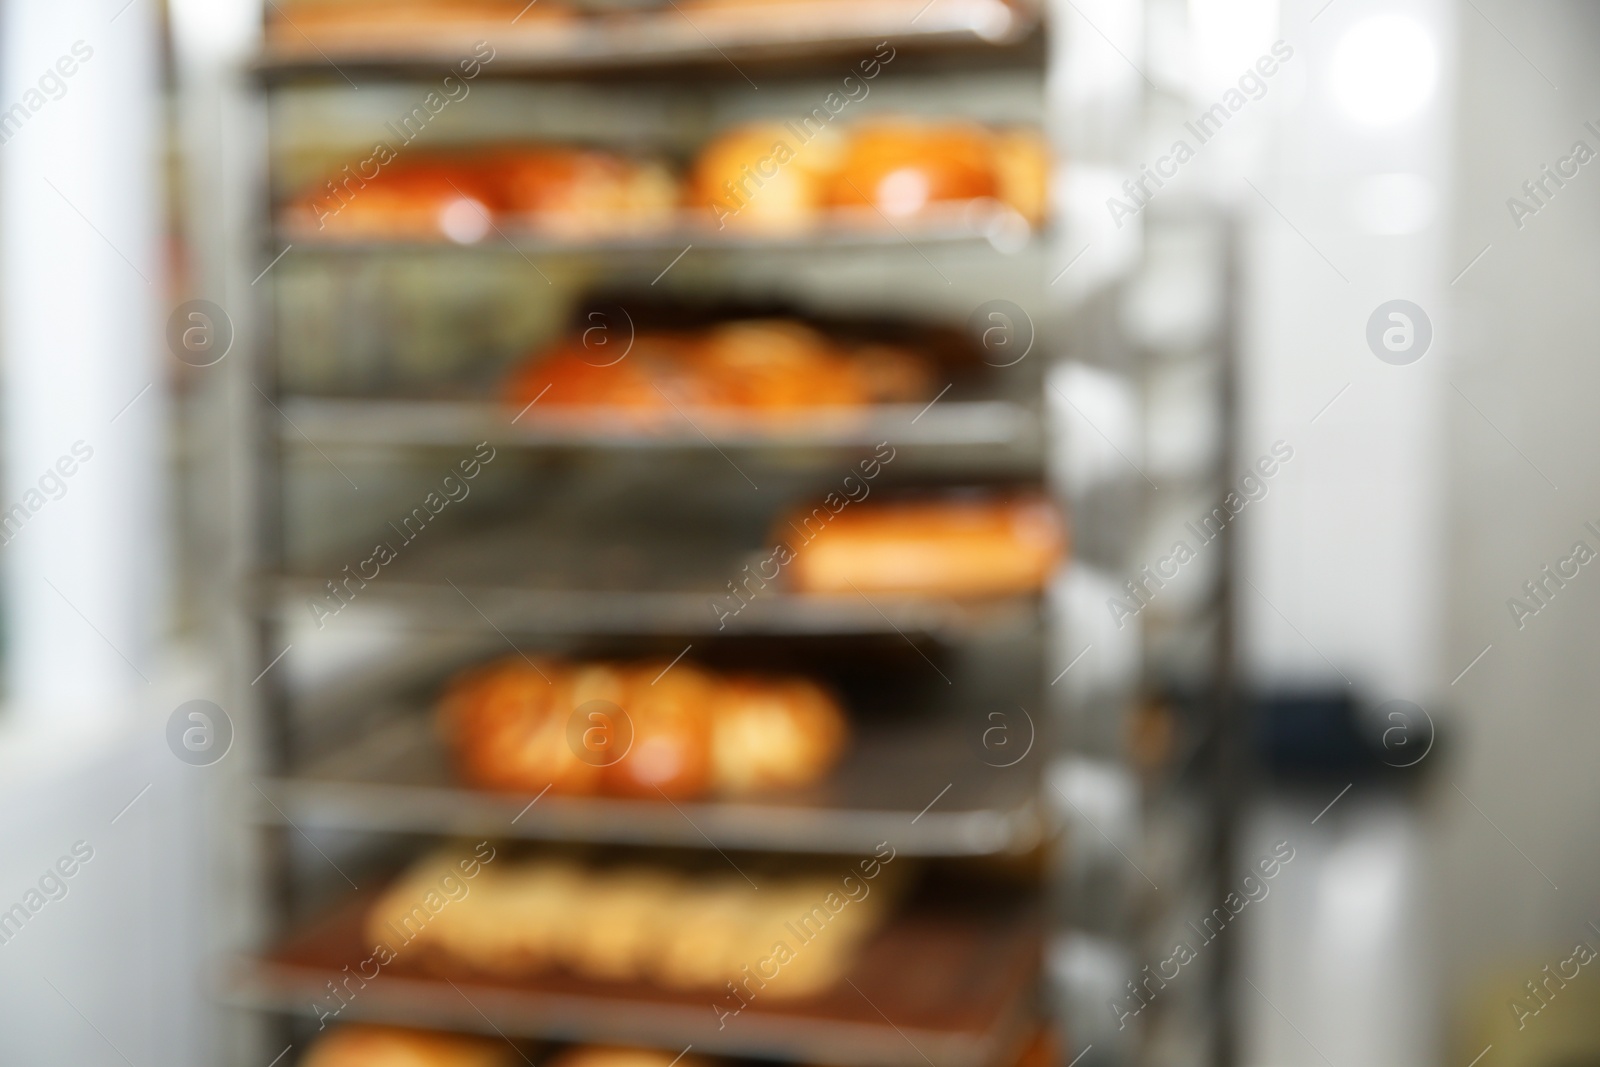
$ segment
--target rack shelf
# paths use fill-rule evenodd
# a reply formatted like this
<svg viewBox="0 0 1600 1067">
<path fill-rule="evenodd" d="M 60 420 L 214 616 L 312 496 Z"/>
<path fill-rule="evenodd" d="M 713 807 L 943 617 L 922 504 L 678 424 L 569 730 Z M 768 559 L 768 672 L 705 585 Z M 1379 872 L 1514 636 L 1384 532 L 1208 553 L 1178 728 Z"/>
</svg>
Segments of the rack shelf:
<svg viewBox="0 0 1600 1067">
<path fill-rule="evenodd" d="M 1032 5 L 994 0 L 874 0 L 836 0 L 830 3 L 752 5 L 749 9 L 684 4 L 669 12 L 622 12 L 595 17 L 519 18 L 511 23 L 454 21 L 436 23 L 424 34 L 414 29 L 367 26 L 340 33 L 306 34 L 292 24 L 276 26 L 254 69 L 271 82 L 314 75 L 338 77 L 340 72 L 428 73 L 452 67 L 481 41 L 492 42 L 496 56 L 481 69 L 491 77 L 516 77 L 621 71 L 784 59 L 817 59 L 859 53 L 867 57 L 878 42 L 891 38 L 897 48 L 994 51 L 1025 38 L 1039 23 Z"/>
<path fill-rule="evenodd" d="M 692 409 L 651 424 L 604 409 L 523 409 L 482 401 L 405 400 L 297 396 L 280 402 L 289 420 L 280 426 L 285 444 L 306 440 L 341 446 L 468 446 L 485 441 L 497 446 L 642 449 L 669 448 L 763 448 L 868 447 L 887 440 L 898 446 L 995 447 L 1032 454 L 1039 450 L 1043 434 L 1037 412 L 1021 404 L 997 400 L 944 400 L 929 404 L 882 405 L 864 409 L 821 409 L 797 414 L 788 424 L 766 418 Z"/>
<path fill-rule="evenodd" d="M 389 581 L 361 593 L 366 603 L 384 606 L 390 626 L 403 621 L 418 628 L 463 627 L 474 629 L 490 626 L 505 633 L 623 635 L 656 634 L 917 634 L 957 640 L 974 635 L 1032 631 L 1043 614 L 1038 598 L 1022 597 L 977 601 L 960 601 L 905 597 L 772 594 L 753 599 L 736 615 L 719 616 L 710 606 L 718 591 L 642 591 L 566 590 L 447 580 L 441 575 L 435 583 Z M 292 576 L 271 583 L 281 612 L 305 612 L 305 601 L 325 595 L 324 579 Z"/>
<path fill-rule="evenodd" d="M 913 217 L 892 221 L 871 209 L 836 208 L 812 227 L 787 233 L 714 228 L 695 217 L 661 230 L 621 235 L 563 236 L 513 221 L 497 222 L 471 240 L 457 241 L 445 236 L 358 237 L 315 228 L 307 221 L 280 219 L 275 238 L 279 247 L 290 244 L 300 252 L 354 255 L 448 252 L 466 250 L 524 256 L 680 254 L 691 249 L 727 253 L 796 253 L 865 250 L 917 249 L 924 246 L 989 248 L 1008 255 L 1044 245 L 1049 233 L 1034 228 L 1012 208 L 992 199 L 935 203 Z"/>
<path fill-rule="evenodd" d="M 1000 768 L 981 761 L 976 741 L 983 720 L 976 714 L 861 732 L 839 770 L 814 788 L 737 801 L 662 801 L 484 793 L 457 785 L 427 719 L 410 714 L 321 755 L 299 775 L 260 782 L 265 798 L 255 813 L 263 823 L 352 831 L 474 835 L 685 848 L 773 849 L 842 854 L 867 852 L 886 839 L 909 856 L 973 856 L 1022 853 L 1044 840 L 1048 829 L 1038 803 L 1037 760 Z"/>
<path fill-rule="evenodd" d="M 701 1052 L 768 1057 L 852 1067 L 994 1067 L 1017 1054 L 1032 1027 L 1031 993 L 1040 960 L 1037 912 L 1020 901 L 1005 909 L 969 904 L 962 908 L 927 906 L 910 908 L 864 946 L 848 978 L 827 993 L 801 1000 L 753 1002 L 719 1029 L 712 993 L 677 993 L 641 984 L 602 983 L 556 973 L 517 982 L 393 962 L 349 999 L 339 1020 L 360 1019 L 552 1039 L 637 1043 L 678 1051 L 691 1044 Z M 363 916 L 374 894 L 357 894 L 331 915 L 298 931 L 265 958 L 239 961 L 230 976 L 229 993 L 236 1002 L 257 1008 L 303 1015 L 328 993 L 328 982 L 342 979 L 371 955 L 361 935 Z"/>
</svg>

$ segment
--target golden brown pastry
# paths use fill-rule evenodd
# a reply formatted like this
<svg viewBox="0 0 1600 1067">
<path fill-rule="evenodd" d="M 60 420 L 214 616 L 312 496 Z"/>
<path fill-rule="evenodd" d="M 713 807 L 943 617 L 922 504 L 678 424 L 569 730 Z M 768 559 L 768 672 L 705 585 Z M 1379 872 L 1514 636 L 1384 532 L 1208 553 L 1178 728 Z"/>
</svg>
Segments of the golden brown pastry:
<svg viewBox="0 0 1600 1067">
<path fill-rule="evenodd" d="M 637 416 L 654 415 L 671 412 L 673 402 L 682 407 L 704 407 L 712 401 L 702 382 L 691 373 L 689 363 L 692 343 L 675 335 L 663 333 L 639 333 L 629 345 L 626 338 L 606 336 L 603 343 L 586 343 L 584 334 L 566 338 L 542 350 L 516 368 L 507 383 L 507 399 L 520 408 L 536 400 L 543 407 L 594 407 Z"/>
<path fill-rule="evenodd" d="M 599 761 L 581 760 L 569 740 L 569 717 L 589 693 L 576 690 L 573 672 L 558 670 L 554 661 L 531 662 L 515 656 L 464 673 L 451 682 L 440 705 L 440 726 L 452 743 L 461 777 L 482 788 L 534 792 L 549 787 L 556 793 L 589 793 L 597 788 L 600 771 Z"/>
<path fill-rule="evenodd" d="M 519 409 L 536 399 L 542 407 L 596 407 L 645 421 L 684 409 L 759 413 L 769 417 L 832 408 L 857 408 L 873 403 L 912 402 L 929 396 L 932 377 L 926 360 L 906 350 L 886 345 L 842 346 L 809 326 L 786 318 L 726 322 L 694 334 L 639 332 L 630 345 L 621 338 L 605 337 L 605 343 L 585 343 L 585 334 L 567 338 L 538 352 L 513 371 L 507 383 L 507 399 Z"/>
<path fill-rule="evenodd" d="M 671 225 L 679 195 L 677 183 L 665 166 L 656 162 L 638 163 L 607 152 L 550 146 L 507 149 L 497 154 L 491 164 L 500 194 L 500 205 L 510 217 L 556 235 L 572 238 L 650 232 Z"/>
<path fill-rule="evenodd" d="M 478 895 L 472 906 L 442 912 L 427 944 L 434 955 L 470 961 L 480 969 L 509 976 L 526 975 L 557 965 L 563 958 L 587 876 L 580 866 L 560 859 L 540 862 L 484 868 L 473 891 Z"/>
<path fill-rule="evenodd" d="M 933 395 L 931 366 L 927 360 L 906 349 L 886 344 L 864 344 L 855 347 L 852 355 L 868 394 L 875 403 L 905 403 L 922 401 Z"/>
<path fill-rule="evenodd" d="M 797 556 L 786 569 L 795 590 L 812 593 L 891 593 L 960 596 L 992 596 L 1033 592 L 1043 587 L 1064 551 L 1065 532 L 1055 509 L 1040 496 L 1024 496 L 1014 500 L 954 499 L 885 504 L 844 504 L 836 513 L 825 505 L 790 516 L 776 526 L 775 536 L 793 546 Z"/>
<path fill-rule="evenodd" d="M 833 126 L 815 127 L 796 124 L 759 123 L 732 128 L 706 144 L 699 153 L 690 178 L 688 198 L 691 211 L 713 228 L 780 234 L 801 232 L 815 223 L 826 202 L 828 185 L 843 159 L 845 139 Z"/>
<path fill-rule="evenodd" d="M 422 238 L 442 236 L 467 244 L 494 232 L 533 229 L 570 239 L 653 232 L 673 223 L 680 193 L 675 179 L 662 163 L 634 161 L 609 152 L 560 146 L 531 146 L 446 154 L 380 145 L 370 156 L 310 185 L 287 208 L 291 226 L 348 238 Z"/>
<path fill-rule="evenodd" d="M 394 158 L 382 165 L 370 159 L 310 185 L 288 208 L 289 223 L 295 229 L 349 239 L 399 238 L 428 239 L 444 237 L 467 244 L 486 235 L 498 199 L 496 190 L 469 157 L 449 158 L 413 156 Z"/>
<path fill-rule="evenodd" d="M 700 878 L 692 891 L 681 894 L 669 923 L 660 929 L 656 949 L 647 962 L 649 977 L 658 984 L 673 989 L 717 988 L 745 962 L 740 959 L 750 941 L 750 928 L 758 919 L 756 894 L 740 875 L 731 873 Z"/>
<path fill-rule="evenodd" d="M 802 785 L 823 777 L 842 753 L 846 729 L 843 713 L 834 699 L 815 683 L 792 678 L 720 677 L 688 663 L 649 662 L 629 664 L 509 659 L 462 673 L 447 686 L 440 706 L 439 725 L 455 756 L 459 777 L 475 787 L 519 792 L 602 793 L 620 796 L 690 798 L 713 792 L 743 794 L 762 789 Z"/>
<path fill-rule="evenodd" d="M 829 189 L 828 202 L 838 206 L 872 205 L 892 219 L 913 216 L 934 202 L 997 196 L 994 135 L 980 126 L 958 123 L 937 124 L 905 121 L 873 123 L 852 128 L 845 160 Z"/>
<path fill-rule="evenodd" d="M 833 698 L 819 686 L 806 679 L 776 679 L 758 676 L 731 676 L 717 689 L 712 748 L 713 778 L 724 793 L 741 794 L 773 788 L 802 786 L 818 780 L 837 763 L 846 742 L 846 728 Z"/>
<path fill-rule="evenodd" d="M 522 0 L 296 0 L 268 5 L 267 31 L 272 44 L 298 48 L 310 41 L 326 46 L 368 43 L 376 36 L 385 39 L 417 39 L 459 28 L 477 30 L 490 26 L 523 29 L 534 23 L 545 27 L 574 20 L 574 12 L 558 0 L 542 0 L 531 8 Z"/>
<path fill-rule="evenodd" d="M 642 867 L 589 873 L 569 907 L 569 921 L 563 924 L 556 958 L 573 972 L 602 981 L 642 981 L 657 947 L 660 930 L 673 919 L 673 910 L 681 891 L 679 879 L 670 872 Z"/>
<path fill-rule="evenodd" d="M 733 870 L 697 871 L 662 866 L 592 867 L 562 859 L 514 860 L 506 856 L 483 864 L 473 879 L 457 879 L 449 900 L 427 898 L 455 857 L 445 851 L 421 860 L 387 891 L 368 913 L 365 930 L 374 943 L 392 946 L 401 966 L 465 969 L 505 978 L 524 977 L 556 968 L 597 981 L 652 982 L 672 989 L 725 991 L 729 982 L 755 982 L 762 998 L 775 999 L 809 996 L 833 986 L 851 967 L 862 945 L 888 919 L 909 881 L 905 862 L 876 862 L 753 870 L 761 889 Z M 395 934 L 408 915 L 414 928 Z"/>
<path fill-rule="evenodd" d="M 625 668 L 596 668 L 615 672 L 622 679 L 622 692 L 617 702 L 631 722 L 633 736 L 630 749 L 602 769 L 602 790 L 612 795 L 648 797 L 687 798 L 704 794 L 711 786 L 712 679 L 693 665 L 681 663 L 667 671 L 668 661 L 649 662 Z"/>
<path fill-rule="evenodd" d="M 503 1041 L 377 1025 L 353 1024 L 339 1027 L 317 1041 L 302 1062 L 304 1067 L 508 1067 L 519 1060 L 517 1052 Z"/>
<path fill-rule="evenodd" d="M 866 378 L 857 365 L 820 333 L 802 324 L 785 320 L 757 320 L 726 323 L 707 330 L 698 343 L 694 366 L 706 383 L 711 406 L 766 411 L 829 407 L 856 407 L 870 402 Z"/>
<path fill-rule="evenodd" d="M 1049 151 L 1041 135 L 1035 130 L 1016 129 L 998 133 L 995 138 L 994 158 L 999 198 L 1009 204 L 1031 224 L 1038 225 L 1046 218 L 1049 200 Z"/>
</svg>

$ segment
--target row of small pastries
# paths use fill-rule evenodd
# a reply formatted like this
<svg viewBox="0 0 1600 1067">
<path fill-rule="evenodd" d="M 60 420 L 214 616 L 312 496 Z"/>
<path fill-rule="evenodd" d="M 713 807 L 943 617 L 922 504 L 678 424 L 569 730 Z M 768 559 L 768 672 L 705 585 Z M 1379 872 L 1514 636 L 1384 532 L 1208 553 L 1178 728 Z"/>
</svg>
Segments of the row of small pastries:
<svg viewBox="0 0 1600 1067">
<path fill-rule="evenodd" d="M 405 129 L 304 187 L 286 208 L 289 229 L 353 239 L 445 237 L 465 244 L 481 240 L 507 225 L 571 239 L 645 234 L 680 225 L 776 234 L 805 231 L 844 209 L 866 211 L 866 224 L 879 224 L 876 215 L 905 220 L 943 203 L 989 201 L 1006 205 L 1033 224 L 1047 214 L 1049 160 L 1038 132 L 1022 129 L 999 130 L 964 121 L 883 118 L 827 126 L 801 122 L 749 124 L 732 128 L 707 142 L 684 175 L 662 158 L 638 158 L 598 148 L 553 144 L 500 145 L 469 150 L 437 151 L 408 147 Z"/>
<path fill-rule="evenodd" d="M 688 661 L 601 662 L 513 656 L 463 672 L 448 684 L 440 702 L 439 724 L 463 781 L 482 788 L 530 793 L 551 789 L 556 793 L 686 798 L 709 794 L 736 795 L 812 783 L 831 771 L 844 750 L 849 729 L 842 707 L 827 689 L 805 677 L 715 673 Z"/>
<path fill-rule="evenodd" d="M 365 936 L 408 964 L 454 968 L 513 978 L 558 970 L 599 981 L 645 983 L 676 990 L 743 991 L 745 996 L 774 1000 L 808 996 L 834 986 L 849 969 L 861 945 L 890 914 L 910 878 L 906 860 L 895 862 L 894 849 L 884 844 L 874 856 L 838 870 L 826 867 L 691 870 L 644 862 L 604 867 L 565 857 L 516 860 L 505 856 L 482 864 L 472 879 L 462 877 L 448 848 L 422 859 L 384 893 L 367 914 Z"/>
</svg>

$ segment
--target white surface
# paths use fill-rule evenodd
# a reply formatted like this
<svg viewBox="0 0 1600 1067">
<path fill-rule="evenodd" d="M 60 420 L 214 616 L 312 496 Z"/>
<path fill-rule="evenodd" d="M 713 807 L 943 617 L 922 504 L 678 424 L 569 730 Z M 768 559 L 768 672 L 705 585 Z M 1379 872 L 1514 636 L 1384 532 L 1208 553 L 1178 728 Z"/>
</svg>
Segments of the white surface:
<svg viewBox="0 0 1600 1067">
<path fill-rule="evenodd" d="M 0 149 L 0 269 L 6 297 L 0 327 L 5 372 L 0 407 L 5 443 L 0 509 L 9 509 L 81 440 L 93 456 L 66 480 L 64 494 L 38 508 L 4 550 L 7 692 L 23 714 L 69 717 L 82 728 L 104 727 L 129 694 L 145 687 L 163 618 L 163 565 L 157 539 L 162 502 L 164 390 L 158 303 L 164 296 L 159 246 L 156 7 L 139 2 L 117 15 L 122 0 L 84 4 L 18 3 L 4 5 L 0 36 L 0 110 L 22 100 L 78 41 L 88 58 Z"/>
</svg>

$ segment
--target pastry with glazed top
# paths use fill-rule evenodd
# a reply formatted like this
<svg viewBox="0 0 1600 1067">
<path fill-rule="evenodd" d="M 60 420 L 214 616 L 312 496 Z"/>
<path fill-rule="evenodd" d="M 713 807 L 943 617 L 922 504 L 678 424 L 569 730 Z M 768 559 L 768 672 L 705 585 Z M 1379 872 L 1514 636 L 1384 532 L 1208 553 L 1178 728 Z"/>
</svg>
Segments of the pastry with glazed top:
<svg viewBox="0 0 1600 1067">
<path fill-rule="evenodd" d="M 569 240 L 649 233 L 670 225 L 676 217 L 680 192 L 675 178 L 663 164 L 593 149 L 557 145 L 508 147 L 456 152 L 426 152 L 404 145 L 411 120 L 403 120 L 392 141 L 381 141 L 363 158 L 357 157 L 303 189 L 286 208 L 286 221 L 291 231 L 351 239 L 444 239 L 471 244 L 496 232 L 534 232 Z"/>
<path fill-rule="evenodd" d="M 465 244 L 480 239 L 488 230 L 497 199 L 495 188 L 468 158 L 424 157 L 398 158 L 391 152 L 369 157 L 309 186 L 287 210 L 291 229 L 352 239 L 434 239 L 442 236 Z"/>
<path fill-rule="evenodd" d="M 712 794 L 737 795 L 810 784 L 827 775 L 843 752 L 847 736 L 846 719 L 837 701 L 817 683 L 798 677 L 714 674 L 688 662 L 574 662 L 545 658 L 526 660 L 518 656 L 464 672 L 449 683 L 440 704 L 439 723 L 462 781 L 478 788 L 528 793 L 589 794 L 678 799 Z"/>
<path fill-rule="evenodd" d="M 705 144 L 697 158 L 687 186 L 690 213 L 721 232 L 730 229 L 779 235 L 800 233 L 827 220 L 832 209 L 870 210 L 893 220 L 909 219 L 940 205 L 992 200 L 1005 203 L 1034 225 L 1046 216 L 1049 157 L 1042 138 L 1035 130 L 993 129 L 976 123 L 909 118 L 875 119 L 857 124 L 837 123 L 828 110 L 820 108 L 787 122 L 738 125 Z"/>
<path fill-rule="evenodd" d="M 609 152 L 561 147 L 533 146 L 503 150 L 492 157 L 489 166 L 500 193 L 499 206 L 507 218 L 559 237 L 576 238 L 647 233 L 662 229 L 673 223 L 679 194 L 677 184 L 670 171 L 660 162 L 638 162 Z"/>
<path fill-rule="evenodd" d="M 914 216 L 935 202 L 995 197 L 999 190 L 996 172 L 994 135 L 982 126 L 952 123 L 937 124 L 908 122 L 875 122 L 851 130 L 848 152 L 829 190 L 828 203 L 838 206 L 872 205 L 893 219 Z"/>
<path fill-rule="evenodd" d="M 520 1061 L 517 1052 L 503 1041 L 378 1025 L 353 1024 L 337 1028 L 319 1040 L 301 1062 L 302 1067 L 508 1067 Z"/>
<path fill-rule="evenodd" d="M 830 408 L 857 408 L 876 403 L 916 402 L 929 396 L 932 377 L 927 360 L 893 345 L 840 343 L 797 321 L 781 319 L 731 321 L 691 333 L 640 332 L 630 343 L 609 331 L 587 330 L 538 351 L 514 371 L 507 385 L 507 399 L 519 408 L 537 399 L 541 407 L 595 407 L 638 416 L 662 416 L 684 410 L 716 410 L 774 415 Z"/>
<path fill-rule="evenodd" d="M 827 202 L 828 185 L 841 166 L 847 149 L 846 135 L 831 127 L 813 129 L 778 123 L 757 123 L 732 128 L 707 143 L 698 154 L 689 179 L 689 206 L 703 221 L 716 229 L 781 234 L 801 233 L 815 223 Z"/>
<path fill-rule="evenodd" d="M 890 503 L 855 504 L 836 497 L 837 510 L 827 502 L 779 521 L 773 536 L 792 545 L 796 556 L 786 569 L 793 587 L 799 592 L 830 594 L 882 593 L 968 597 L 1010 595 L 1037 591 L 1045 585 L 1064 552 L 1066 535 L 1057 511 L 1042 497 L 1029 495 L 1008 499 L 989 497 L 929 499 Z"/>
</svg>

